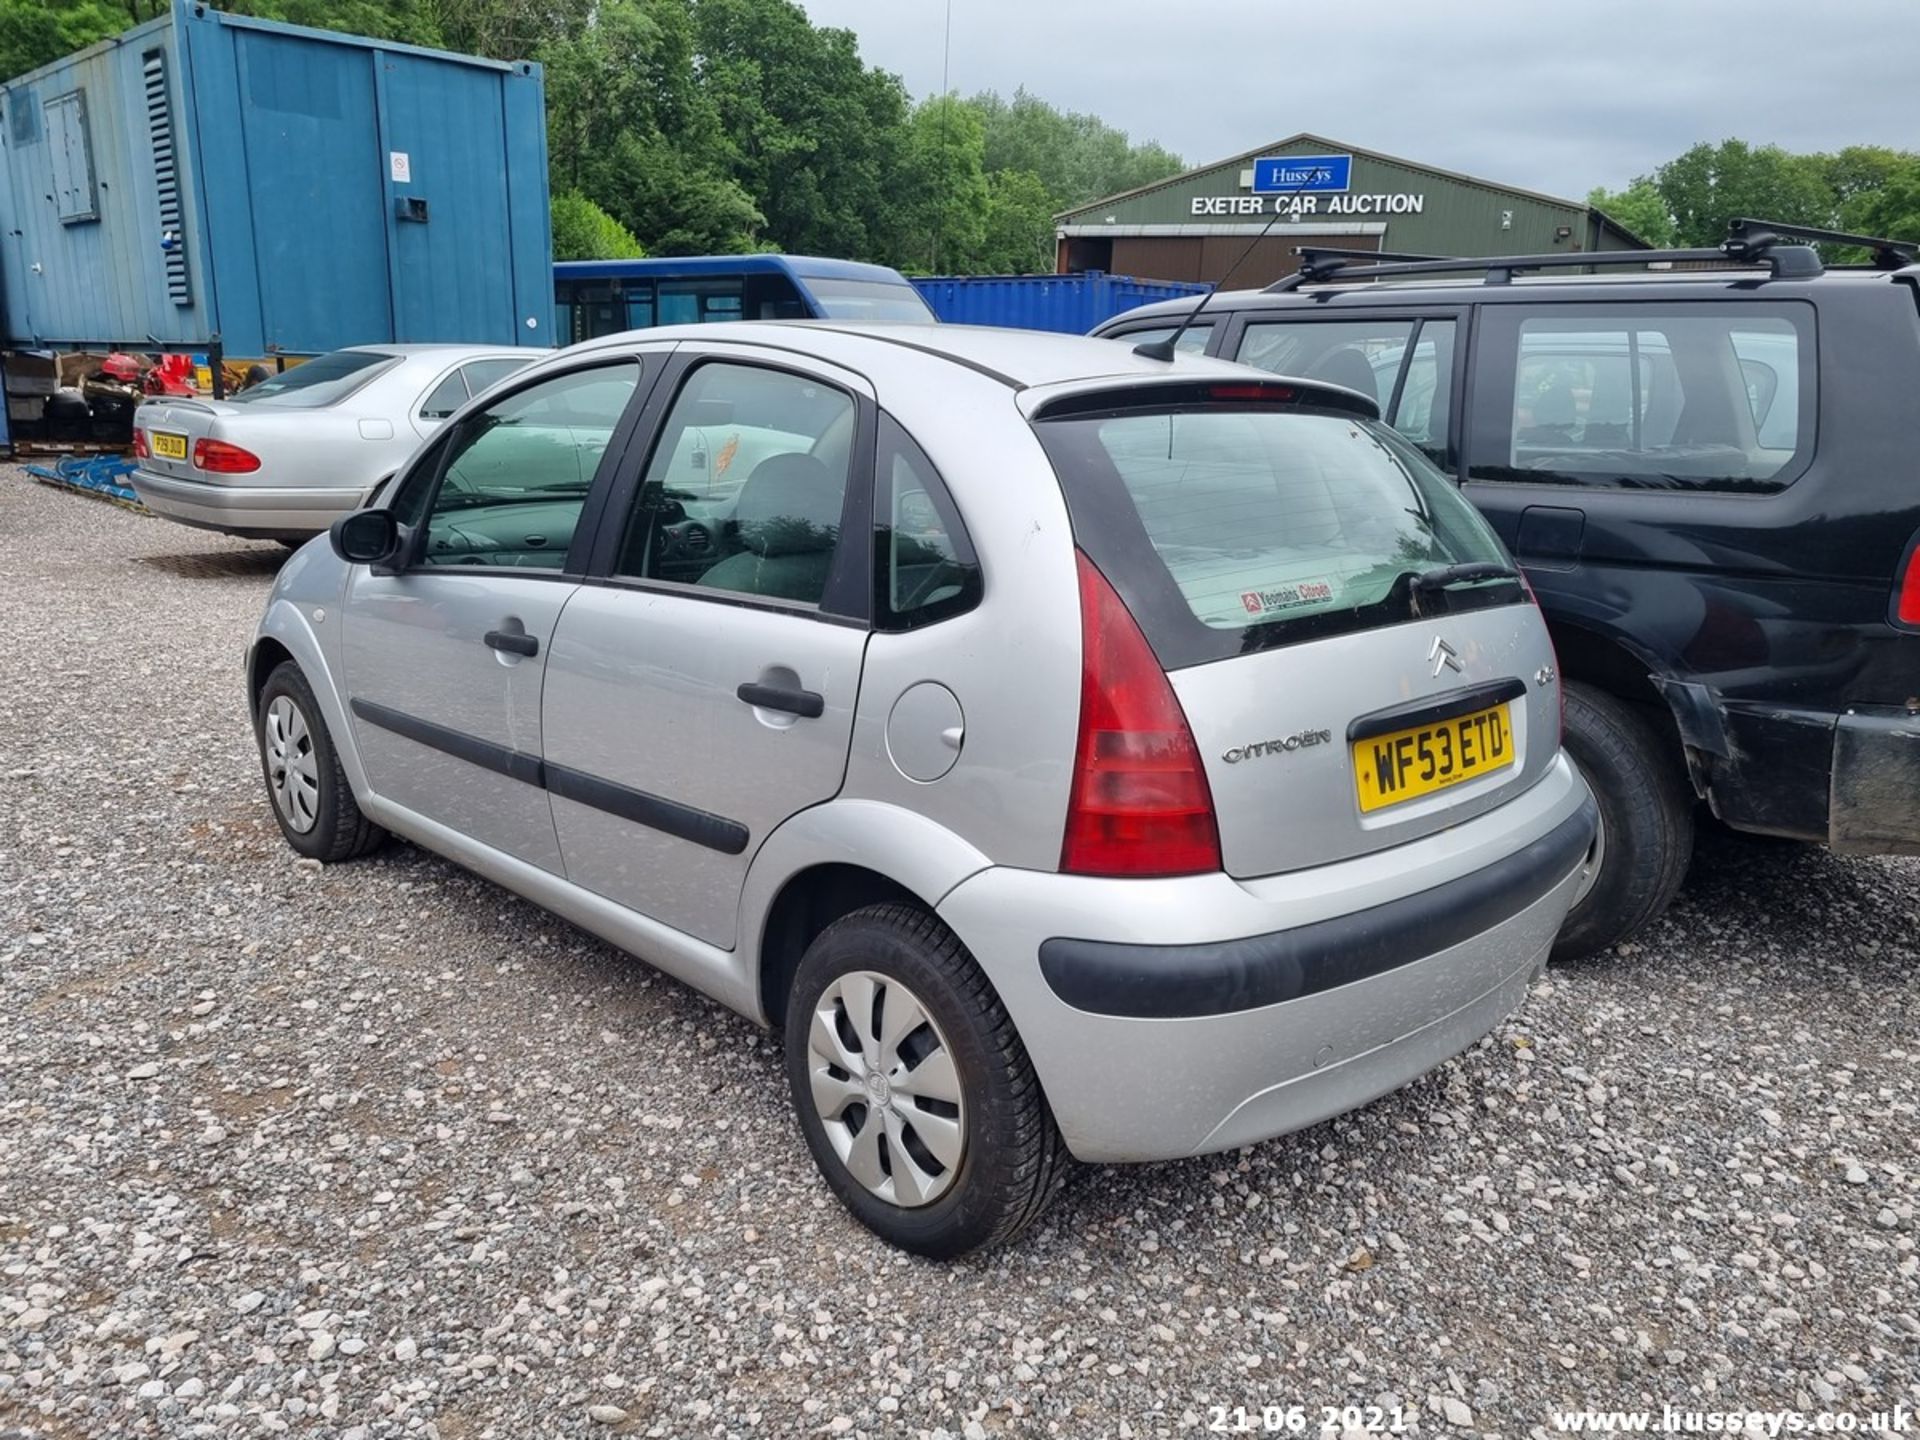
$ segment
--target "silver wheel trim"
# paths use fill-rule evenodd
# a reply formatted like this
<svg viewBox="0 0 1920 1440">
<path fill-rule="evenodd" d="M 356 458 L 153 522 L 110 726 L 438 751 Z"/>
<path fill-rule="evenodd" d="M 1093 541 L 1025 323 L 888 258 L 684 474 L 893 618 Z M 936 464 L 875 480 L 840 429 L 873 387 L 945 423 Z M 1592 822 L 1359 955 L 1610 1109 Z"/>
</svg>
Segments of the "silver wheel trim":
<svg viewBox="0 0 1920 1440">
<path fill-rule="evenodd" d="M 904 1209 L 932 1204 L 947 1192 L 957 1175 L 965 1152 L 966 1112 L 950 1046 L 924 1003 L 899 981 L 874 972 L 857 971 L 838 977 L 816 1001 L 809 1028 L 807 1066 L 812 1102 L 833 1148 L 850 1175 L 874 1196 Z M 849 1029 L 858 1045 L 848 1044 Z"/>
<path fill-rule="evenodd" d="M 290 696 L 279 695 L 270 703 L 262 724 L 262 744 L 266 759 L 270 790 L 277 810 L 290 828 L 303 834 L 312 830 L 318 819 L 319 779 L 312 734 L 304 715 Z"/>
<path fill-rule="evenodd" d="M 1604 865 L 1606 848 L 1606 830 L 1603 814 L 1597 818 L 1595 838 L 1584 865 L 1571 909 L 1576 908 L 1585 901 L 1595 885 Z"/>
</svg>

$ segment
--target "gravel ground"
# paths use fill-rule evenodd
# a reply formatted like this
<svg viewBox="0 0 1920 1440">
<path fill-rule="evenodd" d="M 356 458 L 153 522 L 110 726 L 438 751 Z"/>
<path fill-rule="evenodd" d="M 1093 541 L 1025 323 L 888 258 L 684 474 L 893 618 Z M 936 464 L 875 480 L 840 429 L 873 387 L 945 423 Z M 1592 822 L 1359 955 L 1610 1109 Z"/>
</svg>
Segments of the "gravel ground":
<svg viewBox="0 0 1920 1440">
<path fill-rule="evenodd" d="M 240 656 L 282 552 L 185 530 L 0 472 L 0 1013 L 0 1430 L 49 1437 L 317 1435 L 468 1440 L 611 1435 L 1141 1436 L 1204 1433 L 1217 1407 L 1403 1404 L 1423 1432 L 1543 1433 L 1560 1406 L 1871 1411 L 1920 1403 L 1918 862 L 1861 860 L 1718 838 L 1666 922 L 1631 954 L 1555 973 L 1493 1038 L 1422 1082 L 1351 1117 L 1231 1156 L 1084 1175 L 1023 1244 L 944 1268 L 885 1250 L 830 1201 L 789 1118 L 776 1046 L 749 1024 L 494 887 L 405 846 L 325 871 L 294 859 L 272 825 L 242 707 Z"/>
</svg>

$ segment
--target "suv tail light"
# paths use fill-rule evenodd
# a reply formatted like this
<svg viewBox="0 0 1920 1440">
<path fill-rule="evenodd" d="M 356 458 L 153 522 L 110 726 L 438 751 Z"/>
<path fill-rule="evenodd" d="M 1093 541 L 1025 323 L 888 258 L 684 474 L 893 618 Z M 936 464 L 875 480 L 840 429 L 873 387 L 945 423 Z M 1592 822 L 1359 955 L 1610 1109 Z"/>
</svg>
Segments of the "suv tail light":
<svg viewBox="0 0 1920 1440">
<path fill-rule="evenodd" d="M 259 470 L 261 463 L 259 457 L 239 446 L 218 439 L 200 438 L 194 445 L 192 459 L 195 468 L 214 473 L 248 473 Z"/>
<path fill-rule="evenodd" d="M 1081 603 L 1083 672 L 1077 747 L 1061 862 L 1063 872 L 1099 876 L 1167 877 L 1221 869 L 1218 833 L 1207 777 L 1190 729 L 1171 684 L 1132 617 L 1109 583 L 1083 552 L 1076 552 Z"/>
<path fill-rule="evenodd" d="M 1895 613 L 1899 623 L 1920 627 L 1920 537 L 1916 537 L 1906 556 L 1904 572 L 1899 580 L 1895 606 Z"/>
<path fill-rule="evenodd" d="M 143 428 L 135 427 L 132 433 L 134 458 L 139 459 L 151 458 L 151 450 L 147 434 Z"/>
</svg>

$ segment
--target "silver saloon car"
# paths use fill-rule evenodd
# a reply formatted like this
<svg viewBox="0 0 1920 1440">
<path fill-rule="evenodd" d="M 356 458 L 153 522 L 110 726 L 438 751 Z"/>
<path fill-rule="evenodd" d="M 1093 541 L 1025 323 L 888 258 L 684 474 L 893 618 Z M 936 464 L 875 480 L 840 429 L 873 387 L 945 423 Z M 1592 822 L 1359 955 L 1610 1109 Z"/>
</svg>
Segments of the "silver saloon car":
<svg viewBox="0 0 1920 1440">
<path fill-rule="evenodd" d="M 1407 1083 L 1480 1038 L 1515 1006 L 1543 963 L 1591 857 L 1596 817 L 1586 785 L 1562 753 L 1556 659 L 1532 598 L 1486 523 L 1353 392 L 1183 355 L 1166 364 L 1105 341 L 988 329 L 760 323 L 633 332 L 562 351 L 465 408 L 382 495 L 293 557 L 278 577 L 246 666 L 267 791 L 286 840 L 303 856 L 340 862 L 395 834 L 468 866 L 782 1033 L 792 1104 L 825 1180 L 862 1222 L 897 1246 L 939 1257 L 1008 1239 L 1041 1214 L 1070 1160 L 1139 1161 L 1228 1150 L 1316 1123 Z"/>
<path fill-rule="evenodd" d="M 160 397 L 144 401 L 135 414 L 133 488 L 151 511 L 179 523 L 246 537 L 297 543 L 326 530 L 335 518 L 360 506 L 370 491 L 472 396 L 549 352 L 493 346 L 399 345 L 352 348 L 315 357 L 225 399 Z"/>
</svg>

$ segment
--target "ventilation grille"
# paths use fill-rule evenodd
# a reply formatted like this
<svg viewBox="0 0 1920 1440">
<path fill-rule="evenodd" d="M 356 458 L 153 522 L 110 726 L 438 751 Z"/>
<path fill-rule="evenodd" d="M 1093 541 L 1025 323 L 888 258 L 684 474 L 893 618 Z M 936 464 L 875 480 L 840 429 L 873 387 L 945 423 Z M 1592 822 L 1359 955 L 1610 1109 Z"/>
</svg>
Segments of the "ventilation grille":
<svg viewBox="0 0 1920 1440">
<path fill-rule="evenodd" d="M 168 297 L 177 306 L 191 305 L 192 297 L 185 245 L 184 224 L 164 52 L 152 51 L 143 56 L 143 80 L 152 152 Z"/>
</svg>

